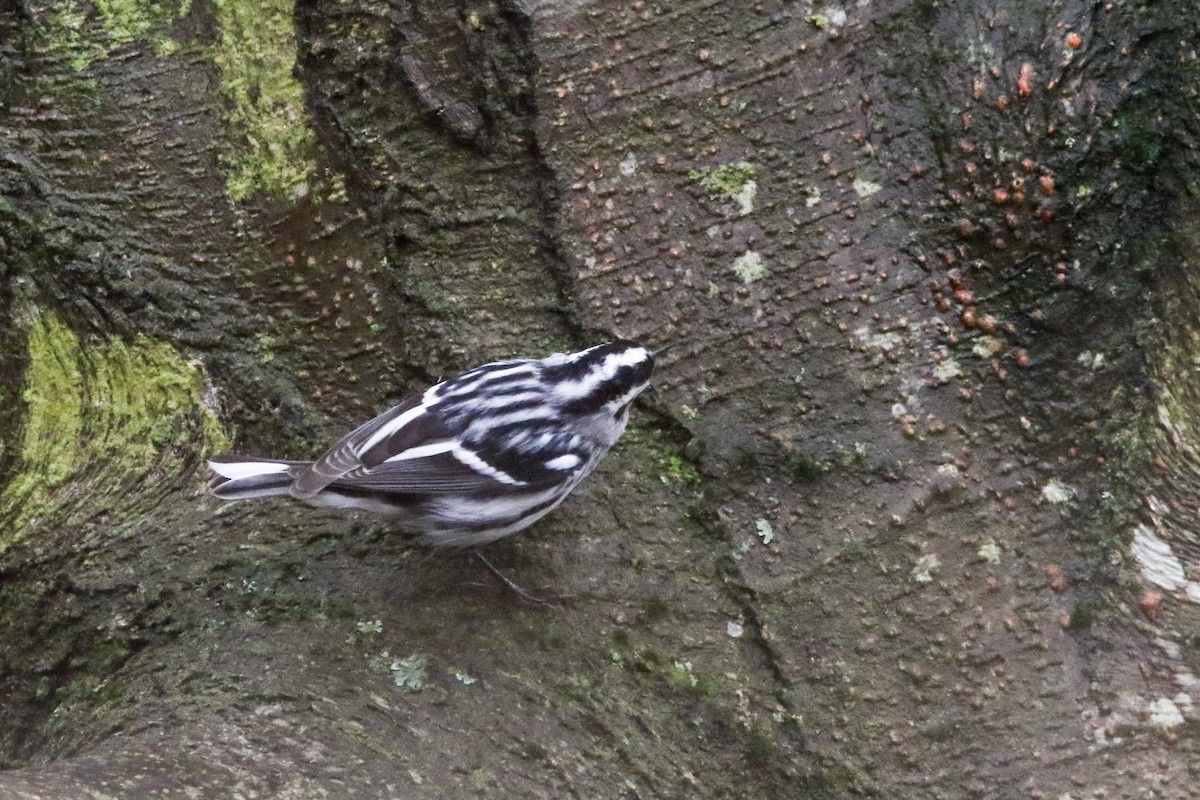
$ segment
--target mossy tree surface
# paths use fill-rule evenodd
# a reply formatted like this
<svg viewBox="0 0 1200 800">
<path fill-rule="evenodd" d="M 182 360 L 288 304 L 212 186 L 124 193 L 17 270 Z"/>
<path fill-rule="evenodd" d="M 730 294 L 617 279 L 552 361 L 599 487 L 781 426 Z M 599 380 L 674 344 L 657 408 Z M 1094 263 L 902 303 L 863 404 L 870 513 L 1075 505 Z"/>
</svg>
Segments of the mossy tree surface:
<svg viewBox="0 0 1200 800">
<path fill-rule="evenodd" d="M 1196 10 L 1052 4 L 557 3 L 183 2 L 10 3 L 0 11 L 0 693 L 0 795 L 7 797 L 843 797 L 1188 796 L 1195 784 L 1200 560 L 1194 542 L 1198 477 L 1196 244 L 1200 239 Z M 204 495 L 202 457 L 222 448 L 302 458 L 404 394 L 481 360 L 581 346 L 615 334 L 674 346 L 628 437 L 564 509 L 490 555 L 558 600 L 549 610 L 522 609 L 470 560 L 416 549 L 381 521 L 272 503 L 222 505 Z"/>
</svg>

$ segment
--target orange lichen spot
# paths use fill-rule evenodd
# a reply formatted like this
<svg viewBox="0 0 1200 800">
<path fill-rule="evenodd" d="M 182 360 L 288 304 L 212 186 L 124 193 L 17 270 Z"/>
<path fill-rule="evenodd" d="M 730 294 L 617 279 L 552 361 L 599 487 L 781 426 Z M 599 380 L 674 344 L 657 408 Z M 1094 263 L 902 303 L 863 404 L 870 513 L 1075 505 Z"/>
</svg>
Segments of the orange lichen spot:
<svg viewBox="0 0 1200 800">
<path fill-rule="evenodd" d="M 1082 42 L 1081 36 L 1075 32 L 1070 32 L 1066 38 L 1066 44 L 1072 49 L 1077 49 L 1081 46 Z"/>
<path fill-rule="evenodd" d="M 1053 196 L 1055 189 L 1055 182 L 1053 177 L 1047 175 L 1039 177 L 1039 185 L 1042 194 L 1047 197 Z"/>
</svg>

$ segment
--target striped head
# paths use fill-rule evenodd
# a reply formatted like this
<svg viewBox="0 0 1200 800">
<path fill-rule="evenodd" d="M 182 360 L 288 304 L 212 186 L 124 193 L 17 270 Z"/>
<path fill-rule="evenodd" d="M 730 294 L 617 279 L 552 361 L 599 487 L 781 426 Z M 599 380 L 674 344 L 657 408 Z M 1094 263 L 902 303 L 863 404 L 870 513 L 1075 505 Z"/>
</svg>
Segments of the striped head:
<svg viewBox="0 0 1200 800">
<path fill-rule="evenodd" d="M 649 386 L 654 364 L 653 354 L 642 346 L 627 340 L 617 340 L 571 354 L 556 354 L 543 360 L 543 381 L 549 388 L 550 401 L 566 415 L 576 418 L 596 436 L 608 444 L 614 443 L 624 431 L 632 401 Z"/>
</svg>

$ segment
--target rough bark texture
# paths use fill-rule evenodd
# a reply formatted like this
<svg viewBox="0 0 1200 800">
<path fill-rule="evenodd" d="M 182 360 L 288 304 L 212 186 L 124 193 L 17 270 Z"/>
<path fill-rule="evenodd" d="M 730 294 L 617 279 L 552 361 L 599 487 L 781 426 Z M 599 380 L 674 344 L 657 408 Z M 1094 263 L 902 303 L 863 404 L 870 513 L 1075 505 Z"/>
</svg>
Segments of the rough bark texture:
<svg viewBox="0 0 1200 800">
<path fill-rule="evenodd" d="M 1200 190 L 1198 11 L 1193 4 L 996 3 L 453 2 L 353 0 L 0 3 L 0 690 L 0 794 L 7 798 L 216 797 L 1194 797 L 1200 622 L 1197 221 Z M 492 358 L 579 347 L 616 334 L 673 347 L 628 437 L 563 510 L 491 554 L 505 568 L 559 598 L 549 610 L 524 609 L 470 560 L 416 549 L 378 520 L 267 502 L 224 506 L 204 495 L 202 457 L 223 450 L 306 458 L 376 411 L 443 375 Z"/>
</svg>

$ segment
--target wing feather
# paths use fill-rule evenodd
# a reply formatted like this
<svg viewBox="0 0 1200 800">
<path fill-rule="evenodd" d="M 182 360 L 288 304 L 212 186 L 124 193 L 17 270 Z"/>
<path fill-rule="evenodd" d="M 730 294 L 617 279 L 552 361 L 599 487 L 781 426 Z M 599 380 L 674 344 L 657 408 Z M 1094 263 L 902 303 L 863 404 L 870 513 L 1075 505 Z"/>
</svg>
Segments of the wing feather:
<svg viewBox="0 0 1200 800">
<path fill-rule="evenodd" d="M 360 489 L 405 494 L 446 495 L 486 493 L 490 490 L 502 491 L 505 484 L 465 464 L 448 451 L 409 460 L 384 462 L 373 468 L 353 471 L 334 481 L 331 485 L 337 488 Z"/>
<path fill-rule="evenodd" d="M 426 418 L 432 418 L 423 403 L 428 392 L 388 410 L 345 435 L 305 471 L 298 475 L 291 488 L 291 494 L 302 496 L 315 494 L 336 480 L 356 470 L 371 466 L 376 451 L 387 449 L 388 442 L 396 440 L 400 433 Z M 417 436 L 427 436 L 431 434 L 423 432 Z"/>
</svg>

